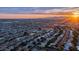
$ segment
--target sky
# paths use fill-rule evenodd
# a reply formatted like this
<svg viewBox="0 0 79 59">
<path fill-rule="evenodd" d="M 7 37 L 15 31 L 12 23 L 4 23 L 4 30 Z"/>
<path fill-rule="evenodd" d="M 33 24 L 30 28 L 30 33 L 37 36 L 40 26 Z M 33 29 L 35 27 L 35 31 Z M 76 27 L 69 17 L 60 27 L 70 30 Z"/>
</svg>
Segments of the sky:
<svg viewBox="0 0 79 59">
<path fill-rule="evenodd" d="M 51 13 L 54 14 L 54 13 L 65 12 L 72 12 L 76 10 L 79 10 L 79 8 L 77 7 L 0 7 L 0 16 L 1 20 L 3 18 L 40 18 L 51 17 L 52 16 Z"/>
</svg>

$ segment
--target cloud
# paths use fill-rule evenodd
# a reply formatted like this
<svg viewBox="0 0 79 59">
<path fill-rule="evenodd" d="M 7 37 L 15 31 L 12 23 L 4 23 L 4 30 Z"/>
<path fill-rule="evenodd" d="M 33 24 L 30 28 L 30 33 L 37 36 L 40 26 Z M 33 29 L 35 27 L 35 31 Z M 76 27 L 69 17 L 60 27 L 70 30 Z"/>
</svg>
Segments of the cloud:
<svg viewBox="0 0 79 59">
<path fill-rule="evenodd" d="M 47 13 L 60 12 L 68 12 L 76 10 L 79 10 L 79 8 L 73 7 L 0 7 L 0 13 Z"/>
<path fill-rule="evenodd" d="M 71 12 L 77 9 L 71 8 L 58 8 L 60 9 L 56 8 L 55 9 L 51 9 L 42 11 L 42 13 L 48 13 L 59 12 Z"/>
</svg>

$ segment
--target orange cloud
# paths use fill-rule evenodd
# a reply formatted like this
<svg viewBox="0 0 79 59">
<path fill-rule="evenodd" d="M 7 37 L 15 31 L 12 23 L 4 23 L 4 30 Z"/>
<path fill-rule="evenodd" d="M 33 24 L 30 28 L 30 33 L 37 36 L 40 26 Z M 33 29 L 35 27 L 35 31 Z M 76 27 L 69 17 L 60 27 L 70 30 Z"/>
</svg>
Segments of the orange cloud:
<svg viewBox="0 0 79 59">
<path fill-rule="evenodd" d="M 52 14 L 52 13 L 47 14 L 43 13 L 45 14 L 0 14 L 0 19 L 11 19 L 24 18 L 42 18 L 53 17 L 66 16 L 69 14 L 65 14 L 67 15 L 59 14 L 54 14 L 56 13 Z"/>
</svg>

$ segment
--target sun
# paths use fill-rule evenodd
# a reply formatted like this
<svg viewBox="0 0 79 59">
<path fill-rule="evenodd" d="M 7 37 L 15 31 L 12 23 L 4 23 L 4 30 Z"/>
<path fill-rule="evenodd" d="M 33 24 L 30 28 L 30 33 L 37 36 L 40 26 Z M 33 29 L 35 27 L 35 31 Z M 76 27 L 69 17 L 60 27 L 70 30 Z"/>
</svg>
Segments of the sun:
<svg viewBox="0 0 79 59">
<path fill-rule="evenodd" d="M 79 11 L 75 11 L 74 13 L 73 11 L 69 18 L 69 21 L 74 24 L 78 23 L 79 21 Z"/>
<path fill-rule="evenodd" d="M 79 11 L 73 12 L 73 16 L 72 14 L 73 20 L 76 24 L 77 23 L 79 22 Z"/>
<path fill-rule="evenodd" d="M 79 17 L 79 11 L 74 12 L 72 13 L 73 15 L 73 17 Z"/>
</svg>

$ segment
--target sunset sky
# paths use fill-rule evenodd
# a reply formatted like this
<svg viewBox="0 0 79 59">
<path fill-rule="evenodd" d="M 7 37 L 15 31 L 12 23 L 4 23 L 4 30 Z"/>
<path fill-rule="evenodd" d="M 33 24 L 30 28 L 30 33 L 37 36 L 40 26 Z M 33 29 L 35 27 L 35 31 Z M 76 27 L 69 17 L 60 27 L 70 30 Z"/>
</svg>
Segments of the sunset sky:
<svg viewBox="0 0 79 59">
<path fill-rule="evenodd" d="M 55 16 L 60 17 L 58 16 L 68 15 L 72 13 L 70 12 L 78 11 L 79 9 L 79 8 L 75 7 L 0 7 L 0 19 L 4 19 L 9 18 L 9 19 L 22 18 L 40 18 L 53 17 Z"/>
</svg>

